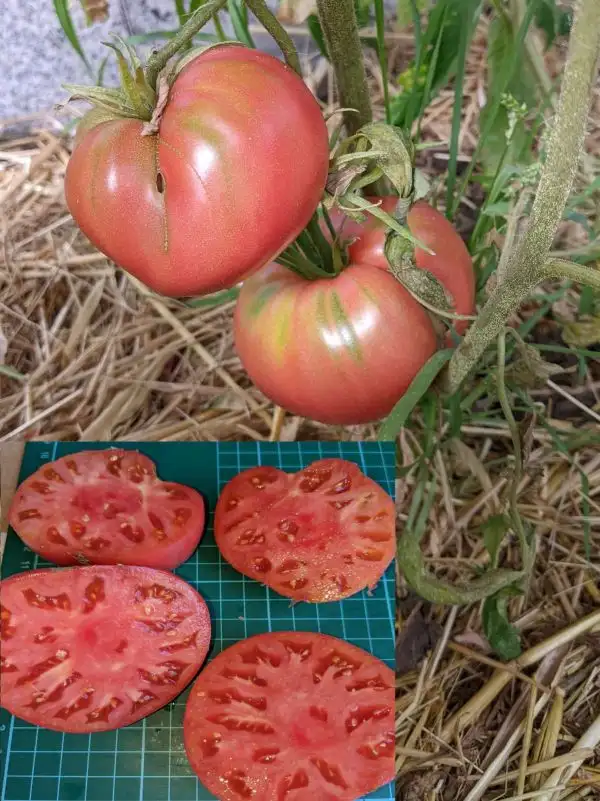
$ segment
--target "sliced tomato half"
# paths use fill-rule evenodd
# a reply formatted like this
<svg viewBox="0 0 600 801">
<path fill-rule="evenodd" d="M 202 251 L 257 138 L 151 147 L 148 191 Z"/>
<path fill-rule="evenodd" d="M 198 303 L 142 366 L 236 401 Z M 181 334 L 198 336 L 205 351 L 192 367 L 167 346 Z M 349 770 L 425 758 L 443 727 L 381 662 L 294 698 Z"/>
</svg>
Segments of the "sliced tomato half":
<svg viewBox="0 0 600 801">
<path fill-rule="evenodd" d="M 62 570 L 48 569 L 21 573 L 0 582 L 0 639 L 2 647 L 0 661 L 1 703 L 9 712 L 33 724 L 59 731 L 88 733 L 114 729 L 131 724 L 162 707 L 179 694 L 194 677 L 204 661 L 210 644 L 211 630 L 209 611 L 202 597 L 186 582 L 170 573 L 149 568 L 125 566 L 90 566 Z"/>
<path fill-rule="evenodd" d="M 294 475 L 271 467 L 256 467 L 240 473 L 226 485 L 218 501 L 215 516 L 215 538 L 222 555 L 235 569 L 269 586 L 281 594 L 297 600 L 318 602 L 339 600 L 376 584 L 394 557 L 395 549 L 395 511 L 393 499 L 374 481 L 362 473 L 356 464 L 340 459 L 328 459 L 315 462 Z"/>
<path fill-rule="evenodd" d="M 191 487 L 159 480 L 154 462 L 140 452 L 118 449 L 79 451 L 61 458 L 38 469 L 18 487 L 9 512 L 9 522 L 22 540 L 33 550 L 46 559 L 60 565 L 87 564 L 130 564 L 171 569 L 185 561 L 195 550 L 203 534 L 205 522 L 205 510 L 203 497 Z"/>
<path fill-rule="evenodd" d="M 207 665 L 191 690 L 184 718 L 184 742 L 190 763 L 203 784 L 222 801 L 353 801 L 394 779 L 394 672 L 373 655 L 331 636 L 305 632 L 278 632 L 253 636 L 223 651 Z"/>
</svg>

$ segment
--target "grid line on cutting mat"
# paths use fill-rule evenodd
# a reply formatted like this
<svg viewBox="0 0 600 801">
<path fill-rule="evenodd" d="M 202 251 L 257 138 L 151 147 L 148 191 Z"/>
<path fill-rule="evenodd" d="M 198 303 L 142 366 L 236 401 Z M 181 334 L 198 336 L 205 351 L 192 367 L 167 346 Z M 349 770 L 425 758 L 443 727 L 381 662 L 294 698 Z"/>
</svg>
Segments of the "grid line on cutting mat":
<svg viewBox="0 0 600 801">
<path fill-rule="evenodd" d="M 212 516 L 219 491 L 240 471 L 258 465 L 271 465 L 289 471 L 295 471 L 320 458 L 340 457 L 356 462 L 362 470 L 394 495 L 395 459 L 393 443 L 311 442 L 279 443 L 143 443 L 111 443 L 111 446 L 140 450 L 154 460 L 161 478 L 191 485 L 204 493 L 210 513 L 207 528 L 197 552 L 175 572 L 199 589 L 210 607 L 214 640 L 210 657 L 243 638 L 268 631 L 287 630 L 320 631 L 352 642 L 394 666 L 394 565 L 390 567 L 373 593 L 364 592 L 338 603 L 290 605 L 289 600 L 236 571 L 221 558 L 214 541 Z M 85 735 L 61 734 L 29 725 L 0 710 L 0 733 L 3 757 L 0 801 L 214 801 L 214 796 L 205 789 L 192 772 L 183 749 L 182 722 L 187 692 L 146 720 L 117 731 Z M 102 443 L 37 443 L 27 443 L 20 477 L 21 481 L 44 463 L 81 449 L 107 447 Z M 10 531 L 2 567 L 3 576 L 45 565 Z M 364 797 L 370 801 L 394 801 L 394 792 L 392 783 Z"/>
</svg>

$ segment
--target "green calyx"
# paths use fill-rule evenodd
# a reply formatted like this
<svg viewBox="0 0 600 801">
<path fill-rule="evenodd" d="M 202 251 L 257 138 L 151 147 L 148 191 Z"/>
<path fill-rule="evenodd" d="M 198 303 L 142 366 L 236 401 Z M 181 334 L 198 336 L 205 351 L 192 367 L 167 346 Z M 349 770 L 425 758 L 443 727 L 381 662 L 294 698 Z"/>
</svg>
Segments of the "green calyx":
<svg viewBox="0 0 600 801">
<path fill-rule="evenodd" d="M 115 35 L 115 42 L 103 43 L 115 52 L 118 63 L 121 85 L 119 89 L 115 89 L 93 86 L 65 84 L 64 88 L 70 93 L 69 101 L 84 100 L 91 103 L 96 111 L 102 110 L 104 117 L 96 115 L 96 123 L 110 119 L 129 118 L 151 121 L 156 103 L 156 93 L 147 80 L 139 58 L 134 49 Z"/>
</svg>

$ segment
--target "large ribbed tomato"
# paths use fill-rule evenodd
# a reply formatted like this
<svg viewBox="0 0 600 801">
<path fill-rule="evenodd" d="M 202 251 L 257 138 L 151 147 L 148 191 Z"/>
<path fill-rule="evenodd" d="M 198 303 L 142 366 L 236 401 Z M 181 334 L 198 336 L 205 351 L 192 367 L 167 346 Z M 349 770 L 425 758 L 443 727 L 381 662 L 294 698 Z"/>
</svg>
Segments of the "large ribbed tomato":
<svg viewBox="0 0 600 801">
<path fill-rule="evenodd" d="M 352 424 L 374 421 L 389 413 L 424 364 L 436 350 L 436 335 L 428 315 L 391 273 L 367 264 L 351 264 L 336 277 L 307 281 L 286 268 L 271 264 L 250 277 L 242 287 L 235 314 L 235 344 L 242 363 L 257 387 L 270 399 L 293 413 L 331 424 Z"/>
<path fill-rule="evenodd" d="M 428 271 L 438 279 L 453 298 L 455 311 L 462 315 L 472 315 L 475 307 L 475 279 L 471 257 L 462 239 L 445 216 L 424 201 L 418 201 L 410 207 L 406 222 L 411 233 L 435 253 L 430 254 L 419 248 L 415 249 L 415 265 Z M 386 229 L 382 222 L 370 215 L 366 224 L 359 224 L 339 213 L 334 214 L 333 221 L 337 229 L 341 229 L 343 239 L 354 240 L 349 247 L 349 254 L 352 261 L 359 263 L 367 263 L 387 270 L 389 266 L 384 252 Z M 391 215 L 399 198 L 390 196 L 381 198 L 368 198 L 372 203 L 380 202 L 380 208 Z M 456 320 L 454 325 L 458 333 L 463 334 L 470 323 L 466 320 Z"/>
<path fill-rule="evenodd" d="M 320 108 L 298 75 L 272 56 L 239 45 L 214 46 L 188 63 L 178 75 L 170 91 L 157 134 L 143 136 L 141 119 L 113 119 L 90 127 L 85 121 L 67 170 L 65 185 L 67 205 L 84 234 L 107 256 L 156 291 L 173 297 L 205 293 L 234 285 L 241 278 L 270 261 L 300 233 L 313 214 L 324 190 L 328 167 L 328 136 Z"/>
</svg>

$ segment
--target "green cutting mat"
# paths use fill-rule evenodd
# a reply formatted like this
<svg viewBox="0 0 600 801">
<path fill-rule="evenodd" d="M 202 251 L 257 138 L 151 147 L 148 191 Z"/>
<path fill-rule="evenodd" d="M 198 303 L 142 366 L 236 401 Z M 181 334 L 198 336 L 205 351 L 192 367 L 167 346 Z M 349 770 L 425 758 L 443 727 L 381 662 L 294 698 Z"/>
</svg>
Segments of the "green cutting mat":
<svg viewBox="0 0 600 801">
<path fill-rule="evenodd" d="M 211 610 L 214 640 L 211 656 L 243 638 L 266 631 L 301 630 L 320 632 L 346 639 L 394 666 L 394 570 L 392 565 L 373 594 L 364 592 L 342 602 L 314 605 L 303 603 L 290 607 L 289 601 L 251 579 L 242 576 L 221 559 L 213 538 L 212 517 L 218 494 L 225 484 L 241 470 L 263 463 L 293 472 L 322 457 L 341 457 L 356 462 L 364 472 L 394 495 L 394 448 L 392 443 L 177 443 L 114 443 L 110 445 L 139 450 L 154 460 L 161 478 L 194 486 L 204 494 L 211 512 L 207 529 L 197 552 L 175 572 L 201 591 Z M 198 781 L 188 765 L 182 742 L 182 721 L 187 691 L 171 704 L 135 725 L 117 731 L 87 735 L 62 734 L 32 726 L 0 710 L 0 739 L 3 754 L 0 801 L 207 801 L 215 798 Z M 44 463 L 77 450 L 107 447 L 104 443 L 59 443 L 27 443 L 20 476 L 21 481 Z M 2 577 L 47 564 L 30 551 L 11 530 L 8 537 L 2 569 Z M 369 795 L 368 799 L 394 801 L 393 783 Z"/>
</svg>

